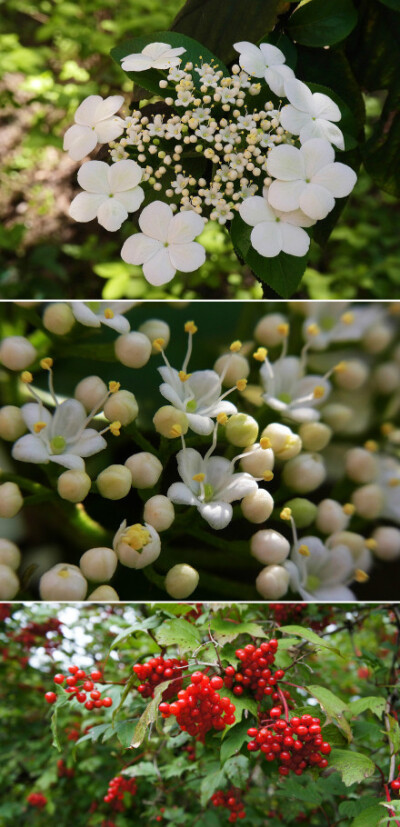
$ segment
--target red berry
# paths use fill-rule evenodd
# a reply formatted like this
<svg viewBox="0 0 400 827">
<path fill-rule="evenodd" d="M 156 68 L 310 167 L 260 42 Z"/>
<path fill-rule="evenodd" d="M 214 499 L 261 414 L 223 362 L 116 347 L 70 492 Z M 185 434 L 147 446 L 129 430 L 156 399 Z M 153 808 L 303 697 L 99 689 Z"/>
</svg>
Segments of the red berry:
<svg viewBox="0 0 400 827">
<path fill-rule="evenodd" d="M 56 702 L 57 698 L 57 697 L 56 693 L 49 691 L 44 696 L 47 703 L 52 704 Z"/>
<path fill-rule="evenodd" d="M 54 681 L 54 683 L 61 685 L 64 681 L 65 680 L 65 676 L 61 674 L 56 674 L 53 679 Z"/>
<path fill-rule="evenodd" d="M 113 703 L 113 702 L 112 698 L 108 697 L 104 697 L 102 701 L 102 705 L 105 707 L 111 707 Z"/>
</svg>

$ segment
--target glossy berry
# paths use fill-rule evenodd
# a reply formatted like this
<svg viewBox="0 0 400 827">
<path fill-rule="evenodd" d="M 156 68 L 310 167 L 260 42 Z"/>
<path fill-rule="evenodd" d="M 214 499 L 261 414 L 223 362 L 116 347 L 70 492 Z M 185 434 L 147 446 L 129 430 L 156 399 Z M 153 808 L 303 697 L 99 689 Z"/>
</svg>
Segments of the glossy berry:
<svg viewBox="0 0 400 827">
<path fill-rule="evenodd" d="M 57 697 L 56 693 L 50 691 L 45 694 L 45 701 L 46 699 L 47 703 L 52 704 L 56 702 L 57 698 Z"/>
<path fill-rule="evenodd" d="M 61 685 L 64 681 L 65 680 L 65 676 L 61 674 L 56 674 L 53 679 L 55 684 Z"/>
<path fill-rule="evenodd" d="M 182 688 L 182 678 L 184 667 L 188 666 L 186 660 L 173 658 L 165 659 L 161 656 L 157 656 L 142 664 L 137 663 L 132 667 L 140 681 L 137 690 L 144 698 L 154 697 L 154 690 L 156 686 L 166 681 L 172 682 L 167 686 L 163 695 L 164 700 L 171 698 Z"/>
</svg>

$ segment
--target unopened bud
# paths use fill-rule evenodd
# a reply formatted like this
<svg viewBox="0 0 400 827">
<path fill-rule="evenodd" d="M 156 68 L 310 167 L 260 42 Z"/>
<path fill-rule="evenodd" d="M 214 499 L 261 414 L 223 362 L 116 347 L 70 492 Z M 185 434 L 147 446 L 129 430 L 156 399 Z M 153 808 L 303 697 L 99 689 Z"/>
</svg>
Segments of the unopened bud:
<svg viewBox="0 0 400 827">
<path fill-rule="evenodd" d="M 84 407 L 87 412 L 91 411 L 101 404 L 107 394 L 107 387 L 104 381 L 98 376 L 92 375 L 86 377 L 79 382 L 74 391 L 74 396 Z"/>
<path fill-rule="evenodd" d="M 170 528 L 175 518 L 175 514 L 174 507 L 169 498 L 163 495 L 155 495 L 148 500 L 145 504 L 143 514 L 145 522 L 153 526 L 157 532 L 161 532 Z"/>
<path fill-rule="evenodd" d="M 161 540 L 155 528 L 146 522 L 144 525 L 138 524 L 127 527 L 124 523 L 115 536 L 113 544 L 114 549 L 121 563 L 130 568 L 141 569 L 151 564 L 157 559 L 160 554 L 161 548 Z"/>
<path fill-rule="evenodd" d="M 352 500 L 358 514 L 366 519 L 374 519 L 380 515 L 384 504 L 384 497 L 380 487 L 378 485 L 371 483 L 372 484 L 365 485 L 353 492 Z"/>
<path fill-rule="evenodd" d="M 265 522 L 271 516 L 274 506 L 274 502 L 272 497 L 269 492 L 264 489 L 257 489 L 257 490 L 246 495 L 241 502 L 241 509 L 244 517 L 250 522 L 257 524 Z"/>
<path fill-rule="evenodd" d="M 335 532 L 344 530 L 347 526 L 349 519 L 340 503 L 332 499 L 325 499 L 320 502 L 317 510 L 316 525 L 319 531 L 325 534 L 331 534 Z"/>
<path fill-rule="evenodd" d="M 99 602 L 118 602 L 120 599 L 118 594 L 115 589 L 108 585 L 101 585 L 88 595 L 88 601 Z"/>
<path fill-rule="evenodd" d="M 153 418 L 153 423 L 157 432 L 168 438 L 175 438 L 181 434 L 186 434 L 188 430 L 189 424 L 186 414 L 182 411 L 177 409 L 172 406 L 167 405 L 161 407 L 156 413 Z M 180 430 L 179 433 L 175 430 L 177 425 Z"/>
<path fill-rule="evenodd" d="M 289 584 L 289 572 L 282 566 L 272 564 L 266 567 L 261 571 L 256 579 L 256 588 L 263 598 L 267 600 L 275 600 L 284 596 L 287 592 Z"/>
<path fill-rule="evenodd" d="M 0 362 L 7 368 L 14 371 L 21 371 L 28 367 L 36 359 L 37 355 L 36 350 L 27 338 L 20 336 L 10 336 L 2 340 L 0 344 Z"/>
<path fill-rule="evenodd" d="M 234 387 L 238 381 L 243 378 L 247 378 L 250 372 L 250 367 L 247 359 L 241 353 L 231 353 L 229 354 L 225 354 L 218 358 L 214 365 L 214 369 L 220 376 L 223 375 L 222 383 L 224 387 Z"/>
<path fill-rule="evenodd" d="M 328 403 L 322 410 L 322 416 L 325 422 L 335 433 L 338 432 L 345 431 L 354 416 L 354 410 L 348 406 L 340 403 Z"/>
<path fill-rule="evenodd" d="M 114 346 L 116 358 L 125 366 L 133 368 L 141 368 L 148 362 L 152 351 L 152 345 L 147 336 L 142 333 L 132 331 L 128 333 L 120 335 L 115 341 Z"/>
<path fill-rule="evenodd" d="M 378 473 L 379 468 L 378 461 L 374 453 L 364 448 L 356 447 L 347 451 L 345 458 L 346 473 L 349 478 L 355 482 L 360 483 L 368 483 L 375 479 Z"/>
<path fill-rule="evenodd" d="M 199 573 L 193 568 L 186 564 L 177 564 L 170 569 L 167 574 L 165 580 L 165 588 L 168 594 L 175 599 L 184 599 L 190 596 L 197 587 L 199 580 Z"/>
<path fill-rule="evenodd" d="M 11 405 L 5 405 L 0 410 L 0 437 L 7 441 L 13 442 L 23 435 L 27 429 L 26 425 L 20 410 L 17 406 Z"/>
<path fill-rule="evenodd" d="M 101 583 L 106 582 L 112 578 L 117 567 L 118 561 L 117 555 L 112 549 L 104 547 L 100 547 L 90 549 L 83 554 L 79 561 L 80 568 L 85 578 L 92 581 Z"/>
<path fill-rule="evenodd" d="M 13 569 L 9 565 L 0 564 L 0 600 L 2 601 L 13 600 L 19 590 L 20 586 L 18 578 Z"/>
<path fill-rule="evenodd" d="M 375 556 L 386 561 L 392 561 L 398 559 L 400 556 L 400 529 L 389 526 L 381 526 L 375 530 L 372 536 L 376 543 L 374 551 Z"/>
<path fill-rule="evenodd" d="M 42 600 L 57 601 L 77 601 L 84 600 L 87 592 L 87 584 L 86 580 L 77 566 L 65 563 L 61 563 L 54 566 L 43 575 L 40 580 L 39 587 L 40 596 Z"/>
<path fill-rule="evenodd" d="M 356 359 L 350 359 L 336 365 L 335 374 L 335 384 L 341 388 L 348 390 L 355 390 L 362 386 L 367 380 L 369 373 L 368 366 L 363 361 Z"/>
<path fill-rule="evenodd" d="M 368 329 L 364 335 L 362 341 L 362 343 L 366 351 L 373 354 L 379 353 L 386 349 L 393 337 L 393 331 L 389 325 L 382 323 L 377 323 Z"/>
<path fill-rule="evenodd" d="M 22 508 L 24 500 L 18 485 L 13 482 L 6 482 L 0 485 L 0 518 L 11 518 L 17 515 Z"/>
<path fill-rule="evenodd" d="M 59 477 L 57 483 L 57 489 L 60 497 L 63 499 L 73 503 L 78 503 L 83 501 L 90 491 L 91 485 L 91 479 L 85 471 L 76 469 L 70 469 L 62 473 Z"/>
<path fill-rule="evenodd" d="M 304 528 L 310 526 L 315 520 L 317 513 L 317 506 L 309 500 L 304 498 L 293 498 L 285 504 L 286 508 L 291 510 L 290 511 L 297 528 Z"/>
<path fill-rule="evenodd" d="M 55 335 L 65 335 L 70 332 L 75 323 L 75 317 L 69 305 L 61 302 L 58 303 L 50 304 L 45 309 L 43 316 L 43 324 L 46 329 Z"/>
<path fill-rule="evenodd" d="M 226 439 L 232 444 L 236 446 L 245 448 L 251 445 L 256 441 L 259 429 L 257 421 L 252 417 L 243 413 L 238 413 L 230 417 L 225 427 L 225 431 Z"/>
<path fill-rule="evenodd" d="M 115 464 L 107 467 L 99 474 L 96 481 L 99 493 L 103 497 L 112 500 L 118 500 L 124 498 L 129 492 L 132 486 L 132 479 L 130 470 L 124 465 Z"/>
<path fill-rule="evenodd" d="M 146 336 L 152 344 L 152 354 L 157 354 L 160 350 L 153 346 L 153 342 L 159 339 L 163 339 L 163 348 L 166 348 L 170 340 L 170 328 L 168 324 L 162 320 L 158 319 L 149 319 L 138 327 L 139 332 Z"/>
<path fill-rule="evenodd" d="M 19 568 L 21 561 L 21 554 L 19 549 L 17 545 L 10 540 L 1 538 L 0 541 L 0 565 L 9 567 L 15 571 Z"/>
<path fill-rule="evenodd" d="M 108 398 L 104 406 L 104 416 L 110 421 L 119 421 L 122 426 L 128 425 L 136 419 L 139 410 L 137 402 L 134 394 L 126 390 L 119 390 Z"/>
<path fill-rule="evenodd" d="M 255 327 L 254 334 L 255 339 L 262 345 L 269 347 L 275 346 L 281 344 L 287 336 L 286 328 L 287 326 L 287 322 L 286 317 L 278 313 L 271 313 L 261 318 Z"/>
<path fill-rule="evenodd" d="M 264 476 L 265 472 L 272 471 L 274 464 L 274 454 L 271 448 L 261 448 L 261 442 L 267 438 L 263 437 L 260 443 L 255 443 L 246 447 L 244 453 L 247 455 L 240 460 L 241 469 L 246 472 L 257 478 L 261 478 Z"/>
<path fill-rule="evenodd" d="M 283 470 L 283 480 L 292 489 L 300 493 L 307 493 L 313 491 L 321 485 L 325 479 L 326 475 L 326 471 L 323 459 L 319 454 L 311 453 L 303 453 L 298 456 L 288 461 Z"/>
<path fill-rule="evenodd" d="M 392 362 L 386 362 L 378 366 L 375 370 L 373 376 L 373 384 L 376 391 L 381 394 L 388 395 L 396 391 L 400 383 L 400 366 L 396 364 L 393 360 Z"/>
<path fill-rule="evenodd" d="M 251 537 L 250 546 L 252 555 L 260 562 L 264 564 L 269 564 L 282 563 L 288 556 L 290 552 L 290 545 L 287 539 L 280 533 L 272 529 L 264 529 L 257 532 Z"/>
<path fill-rule="evenodd" d="M 271 423 L 262 431 L 262 437 L 266 437 L 270 440 L 272 451 L 277 458 L 284 461 L 294 458 L 300 453 L 302 446 L 301 438 L 288 427 L 279 423 Z"/>
<path fill-rule="evenodd" d="M 159 479 L 163 469 L 161 462 L 155 455 L 148 452 L 139 452 L 129 457 L 125 462 L 125 465 L 129 470 L 131 474 L 132 486 L 136 488 L 151 488 L 155 486 Z"/>
<path fill-rule="evenodd" d="M 320 422 L 310 422 L 301 424 L 299 431 L 299 437 L 301 438 L 302 444 L 305 450 L 314 451 L 322 451 L 329 443 L 332 436 L 332 429 L 325 424 Z"/>
</svg>

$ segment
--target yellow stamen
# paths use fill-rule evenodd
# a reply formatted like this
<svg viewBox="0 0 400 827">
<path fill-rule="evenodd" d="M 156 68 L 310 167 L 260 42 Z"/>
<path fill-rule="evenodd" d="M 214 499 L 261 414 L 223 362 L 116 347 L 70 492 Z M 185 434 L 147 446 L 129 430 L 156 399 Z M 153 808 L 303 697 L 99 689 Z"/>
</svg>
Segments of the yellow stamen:
<svg viewBox="0 0 400 827">
<path fill-rule="evenodd" d="M 114 317 L 114 312 L 110 309 L 112 308 L 106 308 L 104 312 L 104 315 L 106 319 L 113 319 Z"/>
<path fill-rule="evenodd" d="M 279 333 L 284 336 L 288 336 L 289 332 L 289 324 L 287 323 L 282 323 L 278 325 L 277 328 L 278 333 Z"/>
<path fill-rule="evenodd" d="M 400 478 L 393 477 L 395 478 L 391 478 L 388 482 L 388 485 L 391 487 L 396 487 L 400 486 Z"/>
<path fill-rule="evenodd" d="M 313 397 L 316 399 L 320 399 L 324 396 L 325 392 L 325 388 L 322 386 L 316 386 L 314 389 L 313 393 Z"/>
<path fill-rule="evenodd" d="M 377 542 L 375 539 L 371 538 L 365 541 L 365 545 L 368 549 L 372 551 L 376 550 L 377 546 Z"/>
<path fill-rule="evenodd" d="M 351 503 L 346 503 L 343 507 L 343 512 L 348 516 L 352 516 L 355 512 L 355 506 Z"/>
<path fill-rule="evenodd" d="M 274 477 L 274 475 L 272 471 L 271 471 L 268 470 L 263 473 L 263 477 L 264 481 L 268 482 L 272 480 Z"/>
<path fill-rule="evenodd" d="M 369 580 L 369 576 L 364 570 L 360 569 L 356 569 L 354 575 L 354 579 L 359 583 L 364 583 L 368 581 Z"/>
<path fill-rule="evenodd" d="M 165 343 L 165 339 L 160 337 L 155 339 L 154 339 L 152 343 L 153 348 L 158 352 L 161 352 L 163 348 Z"/>
<path fill-rule="evenodd" d="M 170 432 L 170 436 L 174 438 L 182 435 L 182 427 L 177 422 L 176 424 L 172 426 Z"/>
<path fill-rule="evenodd" d="M 33 374 L 28 371 L 23 371 L 21 374 L 21 381 L 26 384 L 28 384 L 32 383 L 33 379 Z"/>
<path fill-rule="evenodd" d="M 110 381 L 108 386 L 109 388 L 109 392 L 112 393 L 112 394 L 117 392 L 120 388 L 120 383 L 116 381 Z"/>
<path fill-rule="evenodd" d="M 227 414 L 222 412 L 223 413 L 219 413 L 216 418 L 218 423 L 221 425 L 225 425 L 227 423 L 228 419 L 228 418 Z"/>
<path fill-rule="evenodd" d="M 382 434 L 382 435 L 386 436 L 393 432 L 395 430 L 395 426 L 392 423 L 388 422 L 382 424 L 380 429 Z"/>
<path fill-rule="evenodd" d="M 129 527 L 125 533 L 121 537 L 122 541 L 127 543 L 130 547 L 137 551 L 141 550 L 142 548 L 150 542 L 151 538 L 150 532 L 146 528 L 140 524 L 136 524 Z"/>
<path fill-rule="evenodd" d="M 70 574 L 68 569 L 66 568 L 64 569 L 62 569 L 59 571 L 57 573 L 58 576 L 65 579 L 69 578 Z"/>
<path fill-rule="evenodd" d="M 292 511 L 289 507 L 285 507 L 281 512 L 280 514 L 280 518 L 284 520 L 290 520 L 292 515 Z"/>
<path fill-rule="evenodd" d="M 41 359 L 40 364 L 41 368 L 45 370 L 49 370 L 52 368 L 53 364 L 53 359 L 49 357 L 48 357 Z"/>
<path fill-rule="evenodd" d="M 316 323 L 311 323 L 307 328 L 307 333 L 310 335 L 315 336 L 319 335 L 321 331 L 319 327 Z"/>
<path fill-rule="evenodd" d="M 261 437 L 260 442 L 260 447 L 264 450 L 271 448 L 271 440 L 267 437 Z"/>
<path fill-rule="evenodd" d="M 340 320 L 344 323 L 344 324 L 349 325 L 353 323 L 355 318 L 353 313 L 349 312 L 347 312 L 342 315 Z"/>
<path fill-rule="evenodd" d="M 39 433 L 45 428 L 47 427 L 47 423 L 46 423 L 42 421 L 39 421 L 35 423 L 33 427 L 34 433 L 38 434 Z"/>
<path fill-rule="evenodd" d="M 243 379 L 238 380 L 236 384 L 236 388 L 240 391 L 243 391 L 246 387 L 247 383 L 247 379 L 243 378 Z"/>
<path fill-rule="evenodd" d="M 199 482 L 203 482 L 205 478 L 205 474 L 203 473 L 197 473 L 199 474 L 195 474 L 192 478 L 193 481 Z"/>
<path fill-rule="evenodd" d="M 267 349 L 264 347 L 259 347 L 256 352 L 253 353 L 253 358 L 258 361 L 260 362 L 264 362 L 267 357 L 267 353 L 268 353 Z"/>
<path fill-rule="evenodd" d="M 338 373 L 343 372 L 347 369 L 347 362 L 343 361 L 340 362 L 334 366 L 333 370 Z"/>
<path fill-rule="evenodd" d="M 198 331 L 198 329 L 194 322 L 195 321 L 189 321 L 185 323 L 184 328 L 185 332 L 189 333 L 194 334 Z"/>
<path fill-rule="evenodd" d="M 377 452 L 379 447 L 376 441 L 372 440 L 367 440 L 364 444 L 364 448 L 369 451 L 372 452 Z"/>
<path fill-rule="evenodd" d="M 109 429 L 113 436 L 120 436 L 121 422 L 117 420 L 111 423 Z"/>
<path fill-rule="evenodd" d="M 230 351 L 233 352 L 239 352 L 242 346 L 242 342 L 240 340 L 236 340 L 232 342 L 230 346 Z"/>
<path fill-rule="evenodd" d="M 182 370 L 180 371 L 179 371 L 178 375 L 181 382 L 185 382 L 189 379 L 192 374 L 191 373 L 187 373 Z"/>
<path fill-rule="evenodd" d="M 310 555 L 310 551 L 307 545 L 303 544 L 298 548 L 299 555 L 300 553 L 302 556 L 309 557 Z"/>
</svg>

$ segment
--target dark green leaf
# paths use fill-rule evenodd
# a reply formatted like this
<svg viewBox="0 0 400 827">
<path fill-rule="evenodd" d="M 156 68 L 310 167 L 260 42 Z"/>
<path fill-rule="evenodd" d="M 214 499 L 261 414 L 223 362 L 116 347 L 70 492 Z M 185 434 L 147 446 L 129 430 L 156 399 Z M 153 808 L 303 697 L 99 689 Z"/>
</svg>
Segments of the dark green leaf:
<svg viewBox="0 0 400 827">
<path fill-rule="evenodd" d="M 381 813 L 385 813 L 380 804 L 375 804 L 365 809 L 360 813 L 356 817 L 352 822 L 350 827 L 376 827 L 384 817 Z"/>
<path fill-rule="evenodd" d="M 400 197 L 400 166 L 398 162 L 400 151 L 400 85 L 397 80 L 389 90 L 387 98 L 380 118 L 374 129 L 373 134 L 362 150 L 362 156 L 366 169 L 378 186 L 393 196 Z"/>
<path fill-rule="evenodd" d="M 226 779 L 224 771 L 219 769 L 218 765 L 214 765 L 212 771 L 202 779 L 200 788 L 201 796 L 201 806 L 204 807 L 215 791 L 226 784 Z"/>
<path fill-rule="evenodd" d="M 304 45 L 315 47 L 332 45 L 346 38 L 357 24 L 357 14 L 351 0 L 303 0 L 291 16 L 287 27 L 292 39 Z"/>
<path fill-rule="evenodd" d="M 255 623 L 249 622 L 237 623 L 222 619 L 218 616 L 213 616 L 211 623 L 211 628 L 217 641 L 223 645 L 232 641 L 241 634 L 246 634 L 255 637 L 265 638 L 266 635 L 262 627 Z"/>
<path fill-rule="evenodd" d="M 239 751 L 247 739 L 247 730 L 249 726 L 248 721 L 244 720 L 237 724 L 233 725 L 227 730 L 225 730 L 226 734 L 222 741 L 220 754 L 221 764 L 224 764 L 226 760 Z"/>
</svg>

